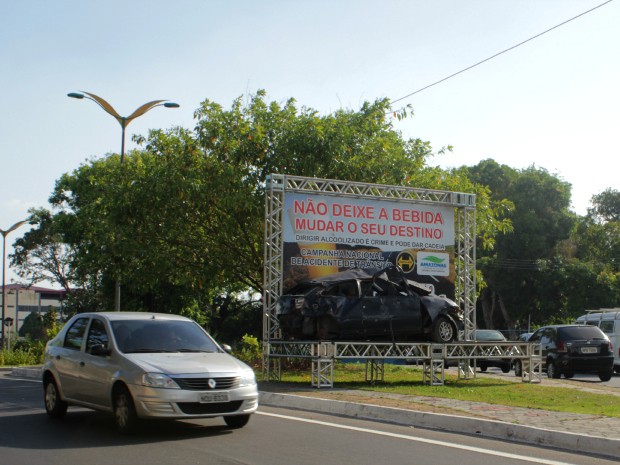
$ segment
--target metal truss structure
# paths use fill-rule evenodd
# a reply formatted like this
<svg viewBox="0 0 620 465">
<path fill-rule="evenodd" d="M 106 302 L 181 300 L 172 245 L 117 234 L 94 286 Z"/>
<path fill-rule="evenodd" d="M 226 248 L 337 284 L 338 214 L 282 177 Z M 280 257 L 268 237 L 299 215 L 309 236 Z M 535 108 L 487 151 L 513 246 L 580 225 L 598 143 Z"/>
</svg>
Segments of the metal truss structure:
<svg viewBox="0 0 620 465">
<path fill-rule="evenodd" d="M 276 342 L 282 338 L 276 315 L 276 303 L 282 293 L 284 200 L 287 192 L 296 193 L 318 194 L 362 199 L 389 200 L 405 203 L 423 205 L 447 206 L 455 208 L 455 267 L 456 271 L 455 290 L 455 299 L 464 312 L 465 329 L 464 338 L 470 341 L 476 324 L 475 317 L 475 292 L 476 288 L 475 251 L 476 216 L 474 194 L 345 181 L 272 174 L 266 180 L 266 191 L 264 249 L 263 336 L 263 374 L 266 379 L 279 379 L 280 375 L 279 359 L 286 355 L 279 352 L 284 348 Z M 310 355 L 305 353 L 308 347 L 317 347 L 317 343 L 297 342 L 294 350 L 286 356 L 293 357 L 310 357 L 319 366 L 325 366 L 325 360 L 333 360 L 334 355 L 321 355 L 320 351 Z M 326 375 L 317 366 L 316 375 L 316 385 L 322 385 Z M 374 379 L 378 365 L 369 371 Z M 429 345 L 413 344 L 418 350 Z M 400 348 L 400 343 L 387 345 Z M 369 346 L 384 347 L 378 343 Z M 355 358 L 369 358 L 359 355 Z M 341 343 L 335 343 L 337 348 Z"/>
<path fill-rule="evenodd" d="M 478 360 L 519 360 L 522 365 L 522 382 L 539 383 L 542 379 L 542 352 L 540 343 L 516 342 L 464 342 L 444 344 L 405 342 L 396 343 L 346 342 L 326 342 L 316 341 L 294 342 L 274 341 L 266 345 L 268 358 L 273 365 L 273 372 L 281 373 L 280 360 L 288 358 L 310 359 L 312 363 L 312 387 L 334 387 L 334 365 L 336 361 L 357 361 L 364 360 L 366 364 L 366 382 L 384 381 L 384 365 L 386 361 L 400 361 L 423 366 L 423 384 L 443 385 L 446 364 L 459 367 L 459 376 L 468 378 L 475 375 L 474 369 Z"/>
</svg>

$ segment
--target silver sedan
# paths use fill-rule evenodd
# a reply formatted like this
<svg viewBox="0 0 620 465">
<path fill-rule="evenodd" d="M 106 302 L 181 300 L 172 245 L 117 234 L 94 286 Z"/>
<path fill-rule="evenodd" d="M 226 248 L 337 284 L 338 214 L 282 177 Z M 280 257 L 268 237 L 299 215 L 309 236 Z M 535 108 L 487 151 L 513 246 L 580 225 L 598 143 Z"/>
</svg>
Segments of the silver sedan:
<svg viewBox="0 0 620 465">
<path fill-rule="evenodd" d="M 44 400 L 47 413 L 54 418 L 63 418 L 70 404 L 113 413 L 117 429 L 124 433 L 134 431 L 140 420 L 149 418 L 174 419 L 208 418 L 222 416 L 230 428 L 244 427 L 258 406 L 258 392 L 255 377 L 251 368 L 227 353 L 208 333 L 192 320 L 176 315 L 135 312 L 103 312 L 76 314 L 46 346 L 43 370 Z"/>
</svg>

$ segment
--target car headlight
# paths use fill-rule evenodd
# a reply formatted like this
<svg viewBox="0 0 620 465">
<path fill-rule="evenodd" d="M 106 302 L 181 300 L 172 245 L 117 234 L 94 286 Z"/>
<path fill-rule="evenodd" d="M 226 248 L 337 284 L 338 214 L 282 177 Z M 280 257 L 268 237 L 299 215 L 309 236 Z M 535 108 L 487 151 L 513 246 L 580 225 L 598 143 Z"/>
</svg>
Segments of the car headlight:
<svg viewBox="0 0 620 465">
<path fill-rule="evenodd" d="M 155 388 L 178 389 L 181 387 L 170 377 L 162 373 L 144 373 L 142 376 L 142 385 Z"/>
<path fill-rule="evenodd" d="M 254 372 L 250 369 L 251 370 L 245 370 L 241 372 L 240 379 L 240 386 L 247 386 L 256 384 L 256 380 Z"/>
</svg>

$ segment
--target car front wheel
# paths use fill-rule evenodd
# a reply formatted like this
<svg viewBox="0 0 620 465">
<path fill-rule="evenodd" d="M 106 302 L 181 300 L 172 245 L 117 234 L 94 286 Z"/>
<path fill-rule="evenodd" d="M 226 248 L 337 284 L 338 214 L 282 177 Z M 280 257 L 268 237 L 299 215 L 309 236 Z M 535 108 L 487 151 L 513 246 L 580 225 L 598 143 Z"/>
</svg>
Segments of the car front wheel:
<svg viewBox="0 0 620 465">
<path fill-rule="evenodd" d="M 608 371 L 610 372 L 599 372 L 599 376 L 600 380 L 604 382 L 608 381 L 612 378 L 613 374 L 613 371 Z"/>
<path fill-rule="evenodd" d="M 133 401 L 130 393 L 127 388 L 123 386 L 116 389 L 113 401 L 113 408 L 114 418 L 117 430 L 122 433 L 132 433 L 136 428 L 138 421 L 138 419 Z"/>
<path fill-rule="evenodd" d="M 433 326 L 432 335 L 432 341 L 439 343 L 448 343 L 454 341 L 456 338 L 456 329 L 452 324 L 447 318 L 442 316 L 438 318 L 435 322 Z"/>
<path fill-rule="evenodd" d="M 250 418 L 250 415 L 238 415 L 236 416 L 225 416 L 224 419 L 227 425 L 231 428 L 232 428 L 236 429 L 241 428 L 247 424 Z"/>
<path fill-rule="evenodd" d="M 521 361 L 516 361 L 514 366 L 514 370 L 515 376 L 520 377 L 522 376 L 522 365 Z"/>
<path fill-rule="evenodd" d="M 48 415 L 52 418 L 62 418 L 66 413 L 68 405 L 61 399 L 58 388 L 54 379 L 50 378 L 45 381 L 44 396 L 45 409 Z"/>
</svg>

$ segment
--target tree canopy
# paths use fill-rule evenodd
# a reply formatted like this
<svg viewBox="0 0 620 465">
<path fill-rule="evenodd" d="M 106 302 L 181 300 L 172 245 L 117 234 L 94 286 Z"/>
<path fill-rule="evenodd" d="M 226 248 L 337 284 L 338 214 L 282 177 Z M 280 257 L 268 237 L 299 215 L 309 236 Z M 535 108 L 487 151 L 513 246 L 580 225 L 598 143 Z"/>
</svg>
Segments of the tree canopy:
<svg viewBox="0 0 620 465">
<path fill-rule="evenodd" d="M 429 141 L 406 139 L 393 127 L 394 119 L 388 99 L 367 102 L 357 111 L 341 109 L 325 116 L 290 99 L 284 103 L 270 102 L 263 90 L 254 95 L 236 99 L 229 109 L 206 99 L 195 112 L 195 127 L 152 131 L 145 137 L 137 137 L 140 148 L 129 152 L 122 163 L 119 154 L 109 154 L 85 163 L 58 179 L 49 200 L 50 208 L 30 210 L 34 228 L 17 241 L 11 261 L 21 275 L 35 282 L 47 279 L 78 291 L 71 293 L 73 311 L 112 309 L 113 283 L 118 280 L 123 284 L 122 310 L 148 310 L 186 314 L 207 323 L 213 332 L 240 339 L 243 334 L 260 333 L 263 274 L 263 231 L 266 177 L 273 173 L 475 193 L 477 205 L 477 232 L 484 280 L 498 301 L 518 319 L 524 311 L 547 305 L 531 296 L 538 283 L 530 276 L 544 263 L 551 263 L 576 227 L 576 217 L 569 212 L 570 186 L 545 171 L 533 167 L 520 172 L 487 160 L 474 167 L 446 170 L 428 165 L 434 151 Z M 607 218 L 609 214 L 606 196 L 597 215 Z M 411 117 L 408 110 L 397 117 Z M 590 247 L 598 247 L 592 238 Z"/>
</svg>

